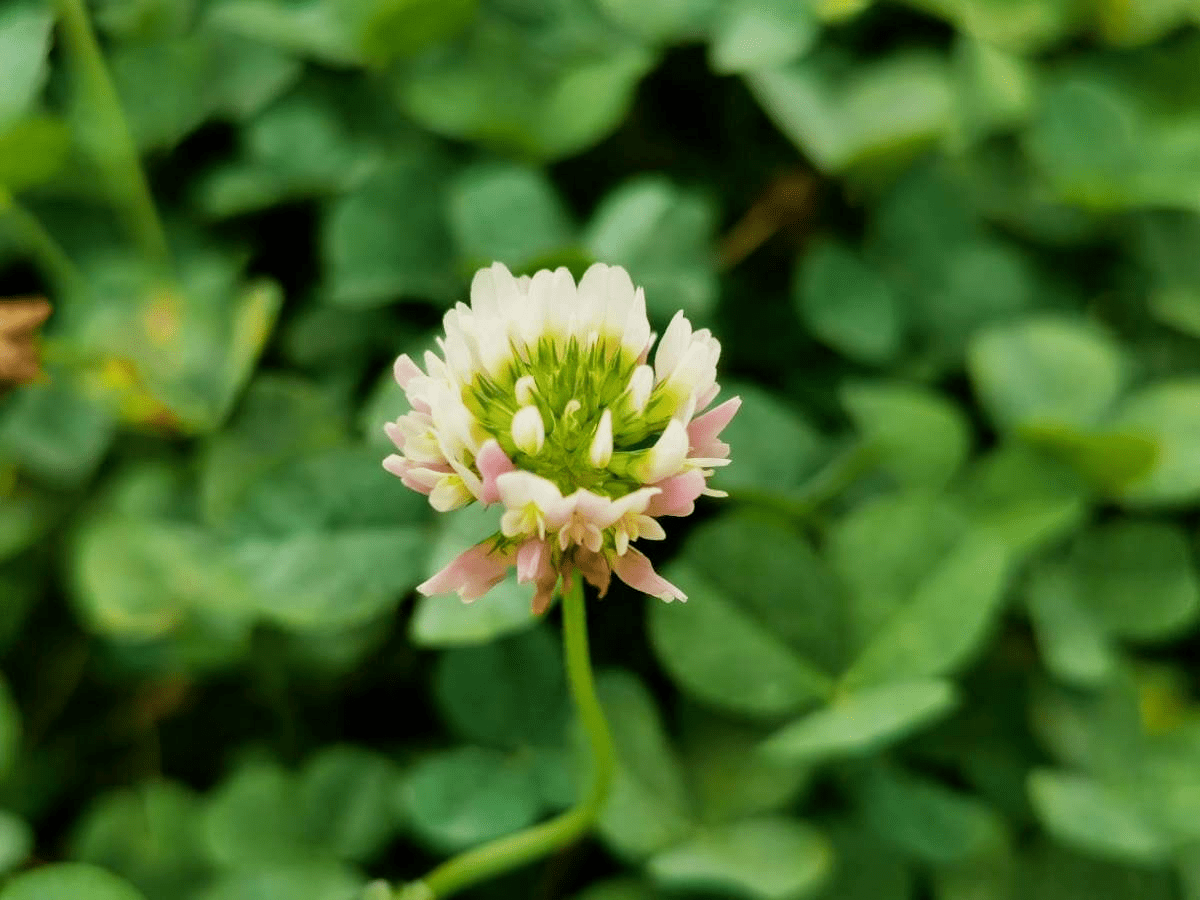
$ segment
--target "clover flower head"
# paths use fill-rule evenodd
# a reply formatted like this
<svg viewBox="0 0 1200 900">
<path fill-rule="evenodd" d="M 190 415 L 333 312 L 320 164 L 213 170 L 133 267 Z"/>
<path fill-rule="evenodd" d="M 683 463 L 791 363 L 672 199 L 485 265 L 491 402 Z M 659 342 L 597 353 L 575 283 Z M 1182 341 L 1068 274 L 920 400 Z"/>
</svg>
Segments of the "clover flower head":
<svg viewBox="0 0 1200 900">
<path fill-rule="evenodd" d="M 426 595 L 455 591 L 467 602 L 482 596 L 515 566 L 519 582 L 535 585 L 534 613 L 546 610 L 560 579 L 579 574 L 605 595 L 613 574 L 634 588 L 668 601 L 687 597 L 659 575 L 633 542 L 665 538 L 659 517 L 689 515 L 699 495 L 725 496 L 707 485 L 715 469 L 729 463 L 729 447 L 718 438 L 741 404 L 737 397 L 709 409 L 719 392 L 715 370 L 721 346 L 706 328 L 694 331 L 682 313 L 676 313 L 655 349 L 642 292 L 622 267 L 593 264 L 577 284 L 565 267 L 517 278 L 498 262 L 474 275 L 469 305 L 460 303 L 446 314 L 438 353 L 426 352 L 423 368 L 404 354 L 395 362 L 395 377 L 407 395 L 412 410 L 384 428 L 398 450 L 383 465 L 411 488 L 426 494 L 435 510 L 449 511 L 473 502 L 502 506 L 496 534 L 464 552 L 417 589 Z"/>
</svg>

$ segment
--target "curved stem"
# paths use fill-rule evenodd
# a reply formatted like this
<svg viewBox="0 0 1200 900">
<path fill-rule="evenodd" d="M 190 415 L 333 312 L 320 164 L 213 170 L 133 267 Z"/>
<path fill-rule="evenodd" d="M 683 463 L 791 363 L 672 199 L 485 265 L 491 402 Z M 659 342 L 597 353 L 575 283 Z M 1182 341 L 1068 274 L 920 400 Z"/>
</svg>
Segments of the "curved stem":
<svg viewBox="0 0 1200 900">
<path fill-rule="evenodd" d="M 86 91 L 84 99 L 101 122 L 107 146 L 100 147 L 100 162 L 109 177 L 119 186 L 121 206 L 133 236 L 150 262 L 169 272 L 170 254 L 167 240 L 126 118 L 95 35 L 83 0 L 57 0 L 66 46 L 77 63 Z"/>
<path fill-rule="evenodd" d="M 400 889 L 397 900 L 441 900 L 471 885 L 527 863 L 574 842 L 587 832 L 603 809 L 615 769 L 615 753 L 609 728 L 597 695 L 589 652 L 582 580 L 577 574 L 572 587 L 563 594 L 563 623 L 566 672 L 571 693 L 592 752 L 592 771 L 586 790 L 575 806 L 553 819 L 461 854 L 438 866 L 423 879 Z"/>
</svg>

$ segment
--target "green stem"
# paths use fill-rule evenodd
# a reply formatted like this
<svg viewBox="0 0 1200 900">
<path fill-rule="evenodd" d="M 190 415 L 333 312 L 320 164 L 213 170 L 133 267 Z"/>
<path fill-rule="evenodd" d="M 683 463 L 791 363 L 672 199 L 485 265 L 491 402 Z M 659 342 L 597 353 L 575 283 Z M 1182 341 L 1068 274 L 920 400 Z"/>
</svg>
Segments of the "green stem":
<svg viewBox="0 0 1200 900">
<path fill-rule="evenodd" d="M 584 793 L 576 805 L 556 818 L 466 852 L 438 866 L 423 879 L 400 889 L 397 900 L 442 900 L 474 884 L 530 862 L 577 840 L 589 830 L 603 809 L 615 769 L 615 753 L 609 728 L 597 695 L 589 653 L 582 579 L 577 574 L 572 587 L 563 595 L 563 620 L 566 675 L 581 723 L 589 741 L 592 757 L 591 778 Z"/>
<path fill-rule="evenodd" d="M 77 292 L 84 284 L 82 276 L 63 248 L 57 242 L 37 217 L 0 187 L 0 221 L 7 221 L 18 242 L 22 245 L 59 291 L 65 293 Z"/>
<path fill-rule="evenodd" d="M 170 272 L 170 254 L 165 232 L 155 206 L 127 120 L 89 19 L 84 0 L 57 0 L 67 48 L 74 58 L 86 89 L 85 102 L 91 106 L 102 128 L 105 139 L 99 148 L 99 161 L 118 189 L 118 198 L 132 235 L 150 262 Z"/>
</svg>

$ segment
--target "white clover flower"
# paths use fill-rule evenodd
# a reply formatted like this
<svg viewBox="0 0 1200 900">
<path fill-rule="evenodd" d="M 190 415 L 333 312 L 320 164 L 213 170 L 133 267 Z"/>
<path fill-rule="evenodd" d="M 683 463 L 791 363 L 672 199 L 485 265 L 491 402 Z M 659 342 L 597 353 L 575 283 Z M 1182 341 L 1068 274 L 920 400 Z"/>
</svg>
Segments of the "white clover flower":
<svg viewBox="0 0 1200 900">
<path fill-rule="evenodd" d="M 445 512 L 473 502 L 503 505 L 496 534 L 462 554 L 417 589 L 428 595 L 456 590 L 467 602 L 483 595 L 515 565 L 519 582 L 535 584 L 534 612 L 546 610 L 560 579 L 578 572 L 604 595 L 614 574 L 634 588 L 668 601 L 687 598 L 678 588 L 661 578 L 632 542 L 666 537 L 657 517 L 689 515 L 699 495 L 725 496 L 706 485 L 715 468 L 728 464 L 729 447 L 718 438 L 741 404 L 735 397 L 706 412 L 719 392 L 715 372 L 721 346 L 706 328 L 695 332 L 681 312 L 672 319 L 650 363 L 653 341 L 643 295 L 623 268 L 598 264 L 589 268 L 577 286 L 566 268 L 516 278 L 499 262 L 474 275 L 470 306 L 460 303 L 446 314 L 440 356 L 427 351 L 424 370 L 405 354 L 395 362 L 395 377 L 407 395 L 412 410 L 384 428 L 398 450 L 383 465 L 411 488 L 428 495 L 434 508 Z"/>
</svg>

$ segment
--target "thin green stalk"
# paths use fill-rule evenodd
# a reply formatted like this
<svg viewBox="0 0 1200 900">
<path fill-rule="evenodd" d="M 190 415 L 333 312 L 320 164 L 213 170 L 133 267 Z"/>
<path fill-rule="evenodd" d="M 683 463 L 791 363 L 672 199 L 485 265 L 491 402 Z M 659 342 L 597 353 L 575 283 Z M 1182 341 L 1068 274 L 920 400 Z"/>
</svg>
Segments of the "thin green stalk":
<svg viewBox="0 0 1200 900">
<path fill-rule="evenodd" d="M 66 45 L 77 66 L 86 91 L 85 97 L 103 130 L 100 152 L 100 162 L 118 190 L 118 200 L 133 237 L 150 263 L 170 272 L 170 255 L 168 243 L 125 115 L 88 16 L 84 0 L 57 0 Z"/>
<path fill-rule="evenodd" d="M 36 216 L 24 207 L 9 194 L 0 187 L 0 222 L 7 222 L 18 243 L 27 251 L 46 276 L 53 281 L 57 290 L 68 293 L 76 291 L 83 285 L 82 276 L 67 254 Z"/>
<path fill-rule="evenodd" d="M 588 831 L 603 809 L 615 768 L 615 753 L 609 728 L 597 695 L 589 653 L 582 579 L 576 576 L 572 587 L 563 595 L 563 623 L 566 673 L 574 702 L 592 753 L 591 779 L 577 805 L 553 819 L 456 856 L 436 868 L 420 881 L 407 885 L 398 892 L 397 900 L 442 900 L 474 884 L 530 862 L 574 842 Z"/>
</svg>

